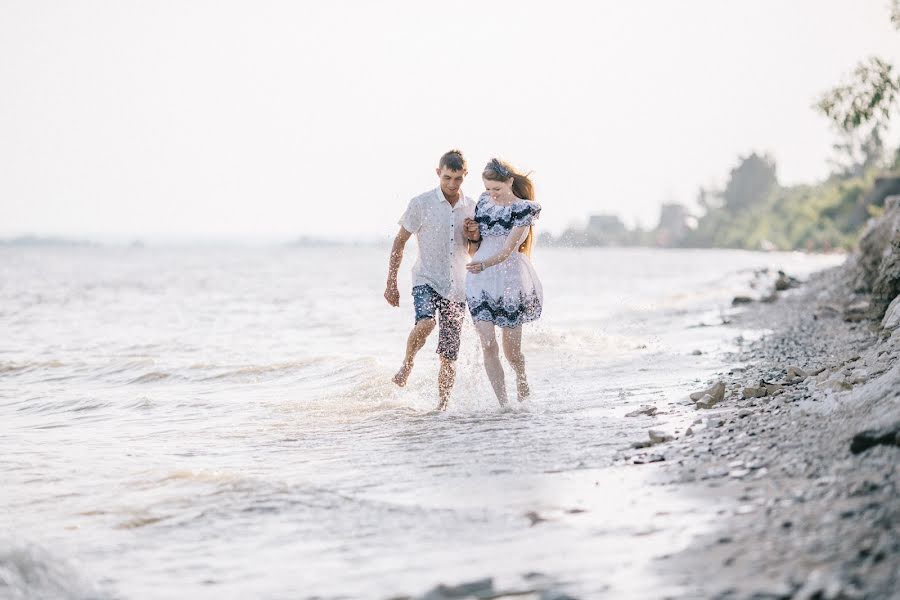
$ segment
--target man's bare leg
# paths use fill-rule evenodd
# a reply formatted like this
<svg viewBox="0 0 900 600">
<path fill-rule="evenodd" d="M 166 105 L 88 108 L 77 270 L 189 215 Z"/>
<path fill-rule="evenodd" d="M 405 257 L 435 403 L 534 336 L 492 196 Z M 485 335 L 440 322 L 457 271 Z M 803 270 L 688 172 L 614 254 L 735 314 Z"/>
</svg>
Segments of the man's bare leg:
<svg viewBox="0 0 900 600">
<path fill-rule="evenodd" d="M 521 349 L 521 343 L 522 327 L 511 328 L 502 328 L 502 339 L 504 354 L 510 364 L 513 368 L 516 374 L 517 396 L 520 403 L 529 397 L 530 391 L 525 370 L 525 359 Z"/>
<path fill-rule="evenodd" d="M 435 327 L 435 320 L 432 318 L 426 318 L 418 321 L 410 333 L 408 338 L 405 357 L 403 364 L 397 373 L 393 376 L 392 381 L 397 385 L 401 387 L 405 386 L 413 365 L 415 356 L 419 350 L 423 347 L 426 340 Z"/>
<path fill-rule="evenodd" d="M 439 358 L 441 363 L 438 380 L 439 402 L 437 410 L 442 411 L 446 410 L 448 405 L 450 396 L 455 380 L 455 372 L 456 374 L 455 362 L 443 357 Z"/>
</svg>

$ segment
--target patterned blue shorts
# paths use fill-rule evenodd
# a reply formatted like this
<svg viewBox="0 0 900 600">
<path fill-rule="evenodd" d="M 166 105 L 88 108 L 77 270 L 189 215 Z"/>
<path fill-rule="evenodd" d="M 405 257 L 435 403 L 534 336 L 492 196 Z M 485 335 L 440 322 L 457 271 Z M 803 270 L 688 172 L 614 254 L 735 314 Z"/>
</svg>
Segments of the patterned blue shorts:
<svg viewBox="0 0 900 600">
<path fill-rule="evenodd" d="M 438 318 L 439 336 L 437 350 L 438 355 L 454 362 L 457 358 L 460 346 L 460 335 L 463 321 L 466 311 L 464 302 L 455 302 L 444 298 L 428 285 L 419 285 L 412 288 L 416 324 L 423 319 L 434 319 L 437 312 Z"/>
</svg>

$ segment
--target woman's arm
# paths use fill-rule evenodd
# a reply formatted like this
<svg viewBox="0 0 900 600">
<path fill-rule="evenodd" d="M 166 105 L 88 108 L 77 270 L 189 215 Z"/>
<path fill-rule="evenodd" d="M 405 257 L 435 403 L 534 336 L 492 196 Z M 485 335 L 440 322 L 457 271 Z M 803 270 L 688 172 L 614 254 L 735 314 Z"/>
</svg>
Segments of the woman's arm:
<svg viewBox="0 0 900 600">
<path fill-rule="evenodd" d="M 529 226 L 525 226 L 513 227 L 507 240 L 500 252 L 479 263 L 472 263 L 466 266 L 468 271 L 475 273 L 479 272 L 489 267 L 499 264 L 505 260 L 521 245 L 528 230 Z"/>
</svg>

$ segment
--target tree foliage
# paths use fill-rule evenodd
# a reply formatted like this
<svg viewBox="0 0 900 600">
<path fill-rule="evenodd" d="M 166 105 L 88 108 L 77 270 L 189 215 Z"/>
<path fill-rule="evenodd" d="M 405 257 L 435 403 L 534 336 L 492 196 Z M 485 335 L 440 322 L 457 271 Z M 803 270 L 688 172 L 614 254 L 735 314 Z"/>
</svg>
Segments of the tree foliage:
<svg viewBox="0 0 900 600">
<path fill-rule="evenodd" d="M 872 56 L 858 65 L 851 75 L 851 80 L 831 89 L 821 97 L 816 107 L 842 131 L 852 133 L 864 128 L 877 131 L 885 128 L 900 101 L 900 78 L 891 63 L 879 57 Z M 900 0 L 891 0 L 890 21 L 900 30 Z"/>
<path fill-rule="evenodd" d="M 842 133 L 841 140 L 832 146 L 836 153 L 837 158 L 829 160 L 834 177 L 845 178 L 859 177 L 869 170 L 885 165 L 886 148 L 882 138 L 882 134 L 878 128 L 874 128 L 865 136 L 854 135 L 846 132 Z"/>
<path fill-rule="evenodd" d="M 893 65 L 878 57 L 870 57 L 867 62 L 862 63 L 854 70 L 851 82 L 840 85 L 827 92 L 817 104 L 817 108 L 837 125 L 840 130 L 852 133 L 865 125 L 875 129 L 883 129 L 887 124 L 900 98 L 900 77 L 895 73 Z"/>
<path fill-rule="evenodd" d="M 772 248 L 783 250 L 831 250 L 839 248 L 851 249 L 856 242 L 859 230 L 871 213 L 860 201 L 874 182 L 875 170 L 870 170 L 862 176 L 845 179 L 833 178 L 820 184 L 777 187 L 763 200 L 735 211 L 723 207 L 710 209 L 700 217 L 696 228 L 690 232 L 681 245 L 693 247 L 721 247 L 754 250 Z"/>
<path fill-rule="evenodd" d="M 776 166 L 774 160 L 767 156 L 760 156 L 754 152 L 749 156 L 741 158 L 739 165 L 730 172 L 729 180 L 722 194 L 725 207 L 730 211 L 734 212 L 762 203 L 778 185 Z"/>
</svg>

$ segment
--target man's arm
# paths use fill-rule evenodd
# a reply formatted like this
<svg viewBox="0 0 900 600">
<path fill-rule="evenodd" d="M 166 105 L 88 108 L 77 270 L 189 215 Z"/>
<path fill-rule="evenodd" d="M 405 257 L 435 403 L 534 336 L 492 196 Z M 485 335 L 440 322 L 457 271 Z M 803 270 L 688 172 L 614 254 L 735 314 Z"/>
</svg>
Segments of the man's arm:
<svg viewBox="0 0 900 600">
<path fill-rule="evenodd" d="M 467 247 L 468 254 L 472 256 L 476 253 L 481 243 L 481 237 L 479 225 L 472 219 L 466 217 L 464 226 L 465 230 L 465 235 L 468 242 Z"/>
<path fill-rule="evenodd" d="M 405 245 L 410 238 L 412 234 L 401 226 L 400 229 L 394 239 L 389 259 L 389 265 L 386 288 L 384 293 L 384 297 L 391 306 L 399 307 L 399 293 L 397 285 L 397 278 L 400 265 L 401 264 Z"/>
</svg>

